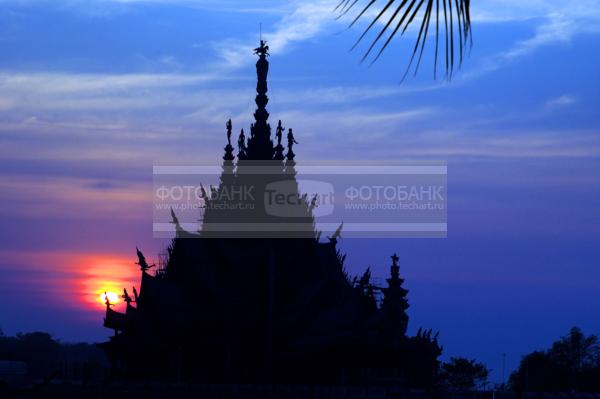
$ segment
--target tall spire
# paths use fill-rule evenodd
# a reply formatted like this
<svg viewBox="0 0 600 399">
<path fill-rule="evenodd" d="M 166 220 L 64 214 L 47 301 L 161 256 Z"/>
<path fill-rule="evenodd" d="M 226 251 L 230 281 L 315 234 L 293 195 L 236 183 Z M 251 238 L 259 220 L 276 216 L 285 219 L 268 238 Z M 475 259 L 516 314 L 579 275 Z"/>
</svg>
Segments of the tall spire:
<svg viewBox="0 0 600 399">
<path fill-rule="evenodd" d="M 382 309 L 385 315 L 387 316 L 393 330 L 397 330 L 402 335 L 404 335 L 406 331 L 408 322 L 408 317 L 405 311 L 409 306 L 407 299 L 408 290 L 404 289 L 402 285 L 404 281 L 399 274 L 399 264 L 398 266 L 399 257 L 395 253 L 391 256 L 392 262 L 390 269 L 390 278 L 387 279 L 388 287 L 382 289 L 384 296 L 382 304 Z"/>
<path fill-rule="evenodd" d="M 253 51 L 259 58 L 256 64 L 257 78 L 257 94 L 255 100 L 257 107 L 254 114 L 255 122 L 252 127 L 250 137 L 248 141 L 248 159 L 259 160 L 270 160 L 273 156 L 273 144 L 271 140 L 271 128 L 268 122 L 269 114 L 266 108 L 268 101 L 267 93 L 268 91 L 267 79 L 269 68 L 269 62 L 266 60 L 269 55 L 269 48 L 264 40 L 260 39 L 260 46 Z"/>
<path fill-rule="evenodd" d="M 269 63 L 267 60 L 267 56 L 269 56 L 269 48 L 261 38 L 259 47 L 255 49 L 255 54 L 259 55 L 259 58 L 256 64 L 257 76 L 257 94 L 255 100 L 257 107 L 257 109 L 254 114 L 256 122 L 255 126 L 259 129 L 261 124 L 264 126 L 267 122 L 269 115 L 266 109 L 266 106 L 268 102 L 267 92 L 268 92 L 267 78 L 269 67 Z"/>
</svg>

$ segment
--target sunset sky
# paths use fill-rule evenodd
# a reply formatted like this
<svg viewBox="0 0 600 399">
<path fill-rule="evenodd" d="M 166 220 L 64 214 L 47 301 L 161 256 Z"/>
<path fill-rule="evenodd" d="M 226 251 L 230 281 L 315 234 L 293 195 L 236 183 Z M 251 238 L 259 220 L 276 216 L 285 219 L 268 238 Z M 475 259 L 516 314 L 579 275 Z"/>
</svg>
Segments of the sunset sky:
<svg viewBox="0 0 600 399">
<path fill-rule="evenodd" d="M 66 341 L 103 341 L 111 332 L 102 328 L 103 306 L 98 296 L 104 291 L 139 285 L 135 253 L 136 244 L 153 263 L 167 242 L 152 237 L 152 163 L 159 161 L 219 162 L 225 142 L 225 120 L 232 118 L 235 130 L 250 125 L 254 104 L 255 78 L 253 48 L 257 46 L 260 22 L 271 50 L 269 105 L 272 123 L 279 119 L 293 129 L 300 144 L 294 148 L 298 160 L 439 160 L 448 161 L 449 208 L 448 239 L 340 240 L 351 273 L 360 273 L 369 265 L 380 280 L 388 273 L 391 253 L 398 252 L 409 295 L 410 334 L 422 326 L 439 331 L 445 358 L 461 354 L 487 362 L 498 382 L 504 352 L 510 370 L 526 352 L 546 347 L 575 324 L 588 333 L 600 334 L 600 176 L 600 3 L 596 0 L 473 0 L 474 48 L 453 81 L 433 80 L 431 61 L 424 60 L 419 76 L 400 83 L 414 34 L 390 47 L 374 66 L 359 63 L 364 47 L 349 51 L 364 25 L 346 31 L 348 19 L 336 20 L 332 11 L 337 0 L 272 1 L 242 0 L 0 0 L 0 327 L 6 333 L 45 330 Z"/>
</svg>

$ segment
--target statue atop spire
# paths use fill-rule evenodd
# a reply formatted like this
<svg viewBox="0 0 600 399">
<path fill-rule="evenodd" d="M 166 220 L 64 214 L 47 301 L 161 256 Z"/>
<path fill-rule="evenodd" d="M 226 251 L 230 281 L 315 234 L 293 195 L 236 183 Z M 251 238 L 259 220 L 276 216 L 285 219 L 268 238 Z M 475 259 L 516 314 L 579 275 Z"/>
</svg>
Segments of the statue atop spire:
<svg viewBox="0 0 600 399">
<path fill-rule="evenodd" d="M 282 125 L 282 123 L 280 119 L 279 121 L 276 130 L 277 145 L 274 149 L 274 154 L 273 159 L 276 160 L 281 160 L 285 159 L 283 154 L 284 148 L 282 144 L 283 134 L 285 130 L 285 129 Z"/>
<path fill-rule="evenodd" d="M 254 54 L 258 55 L 262 58 L 270 55 L 268 51 L 269 51 L 269 46 L 266 45 L 266 41 L 260 39 L 260 46 L 254 49 Z"/>
<path fill-rule="evenodd" d="M 229 119 L 226 124 L 227 134 L 228 145 L 231 145 L 232 126 L 232 122 L 231 119 Z"/>
<path fill-rule="evenodd" d="M 229 119 L 226 124 L 227 134 L 227 142 L 228 142 L 224 149 L 226 154 L 222 158 L 226 161 L 232 161 L 234 158 L 233 151 L 233 147 L 231 144 L 232 127 L 232 123 L 231 119 Z"/>
<path fill-rule="evenodd" d="M 293 151 L 293 145 L 298 143 L 295 139 L 292 129 L 290 128 L 288 132 L 287 138 L 288 142 L 288 148 L 287 159 L 291 161 L 295 158 L 295 155 Z"/>
<path fill-rule="evenodd" d="M 283 131 L 286 129 L 282 126 L 282 121 L 280 120 L 279 119 L 278 124 L 276 131 L 276 135 L 278 144 L 279 147 L 281 144 L 283 135 Z"/>
<path fill-rule="evenodd" d="M 238 159 L 245 159 L 246 157 L 246 149 L 247 151 L 245 134 L 243 129 L 242 128 L 239 136 L 238 139 L 238 148 L 239 150 L 238 155 Z"/>
</svg>

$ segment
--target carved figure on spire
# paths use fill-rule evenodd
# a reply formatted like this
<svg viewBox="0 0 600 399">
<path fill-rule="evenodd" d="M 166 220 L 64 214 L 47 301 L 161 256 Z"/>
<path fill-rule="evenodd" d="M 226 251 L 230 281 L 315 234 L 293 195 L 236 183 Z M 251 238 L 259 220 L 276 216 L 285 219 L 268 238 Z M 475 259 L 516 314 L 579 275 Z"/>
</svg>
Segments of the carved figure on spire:
<svg viewBox="0 0 600 399">
<path fill-rule="evenodd" d="M 244 131 L 242 128 L 238 139 L 238 147 L 240 152 L 245 151 L 246 147 L 246 141 Z"/>
<path fill-rule="evenodd" d="M 285 129 L 286 128 L 282 127 L 282 122 L 283 121 L 279 120 L 278 125 L 276 129 L 277 145 L 280 146 L 282 141 L 283 133 L 283 132 Z"/>
<path fill-rule="evenodd" d="M 226 124 L 227 131 L 227 135 L 228 145 L 231 145 L 232 126 L 232 123 L 231 119 L 229 119 Z"/>
<path fill-rule="evenodd" d="M 283 154 L 284 148 L 282 145 L 283 133 L 285 129 L 282 125 L 282 121 L 280 120 L 279 119 L 278 124 L 276 131 L 277 144 L 274 149 L 274 154 L 273 159 L 276 160 L 281 160 L 285 159 Z"/>
<path fill-rule="evenodd" d="M 262 57 L 263 56 L 268 56 L 270 55 L 268 51 L 269 51 L 269 46 L 266 45 L 266 41 L 265 41 L 261 39 L 260 42 L 260 46 L 254 49 L 254 54 L 256 54 Z"/>
<path fill-rule="evenodd" d="M 298 143 L 295 139 L 292 129 L 290 128 L 288 131 L 287 139 L 288 141 L 288 148 L 289 152 L 293 152 L 292 149 L 293 145 Z"/>
<path fill-rule="evenodd" d="M 229 119 L 226 124 L 227 134 L 227 142 L 228 142 L 224 149 L 225 153 L 223 157 L 224 161 L 231 161 L 234 159 L 233 150 L 234 150 L 232 144 L 231 146 L 232 125 L 231 119 Z"/>
</svg>

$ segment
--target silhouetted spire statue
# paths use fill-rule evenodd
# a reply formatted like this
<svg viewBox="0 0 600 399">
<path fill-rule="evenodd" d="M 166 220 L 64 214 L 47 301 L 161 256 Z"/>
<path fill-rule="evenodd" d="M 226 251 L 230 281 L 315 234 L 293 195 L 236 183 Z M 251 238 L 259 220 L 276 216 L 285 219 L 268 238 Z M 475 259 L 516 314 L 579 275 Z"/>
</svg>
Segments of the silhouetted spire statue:
<svg viewBox="0 0 600 399">
<path fill-rule="evenodd" d="M 244 131 L 242 128 L 239 136 L 238 139 L 238 159 L 242 160 L 247 158 L 246 150 L 247 150 L 246 144 L 246 140 L 245 136 Z"/>
<path fill-rule="evenodd" d="M 234 160 L 233 150 L 234 150 L 232 145 L 231 144 L 232 127 L 232 123 L 231 119 L 229 119 L 226 124 L 227 134 L 227 142 L 228 142 L 224 149 L 226 154 L 222 158 L 226 161 L 230 161 Z"/>
<path fill-rule="evenodd" d="M 260 56 L 262 58 L 269 55 L 268 50 L 269 52 L 269 46 L 266 45 L 266 41 L 265 41 L 261 39 L 259 47 L 255 48 L 254 50 L 254 54 L 256 54 Z"/>
<path fill-rule="evenodd" d="M 138 298 L 139 298 L 137 289 L 134 287 L 133 286 L 134 302 L 138 303 L 136 302 L 138 302 Z"/>
<path fill-rule="evenodd" d="M 280 121 L 279 119 L 278 125 L 276 129 L 276 132 L 277 144 L 274 150 L 275 152 L 273 158 L 275 160 L 283 160 L 284 158 L 284 153 L 283 155 L 284 148 L 282 144 L 283 134 L 285 130 L 285 129 L 282 125 L 281 119 Z"/>
<path fill-rule="evenodd" d="M 281 119 L 280 121 L 279 119 L 276 132 L 277 142 L 277 146 L 281 146 L 282 140 L 283 132 L 285 129 L 282 125 Z"/>
<path fill-rule="evenodd" d="M 293 145 L 299 143 L 295 140 L 292 129 L 290 128 L 288 132 L 287 138 L 288 144 L 288 151 L 286 156 L 288 160 L 292 161 L 295 157 L 295 155 L 293 151 Z"/>
</svg>

